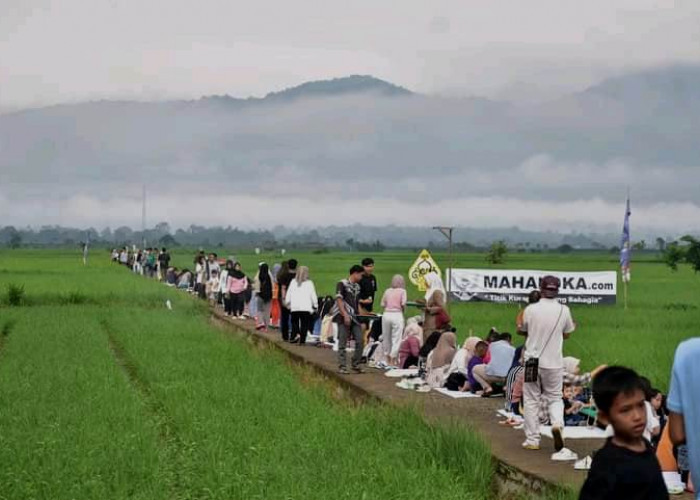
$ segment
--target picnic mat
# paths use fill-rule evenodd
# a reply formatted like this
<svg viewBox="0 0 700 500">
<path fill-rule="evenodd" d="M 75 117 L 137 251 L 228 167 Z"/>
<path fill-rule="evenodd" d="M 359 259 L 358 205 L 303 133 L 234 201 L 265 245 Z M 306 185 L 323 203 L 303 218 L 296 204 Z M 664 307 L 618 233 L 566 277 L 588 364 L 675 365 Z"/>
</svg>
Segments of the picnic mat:
<svg viewBox="0 0 700 500">
<path fill-rule="evenodd" d="M 393 378 L 399 378 L 416 376 L 418 375 L 418 371 L 417 367 L 412 369 L 396 369 L 390 370 L 385 372 L 385 376 Z"/>
<path fill-rule="evenodd" d="M 468 398 L 479 398 L 482 396 L 469 392 L 451 391 L 445 388 L 436 388 L 435 391 L 440 393 L 446 396 L 457 399 Z"/>
</svg>

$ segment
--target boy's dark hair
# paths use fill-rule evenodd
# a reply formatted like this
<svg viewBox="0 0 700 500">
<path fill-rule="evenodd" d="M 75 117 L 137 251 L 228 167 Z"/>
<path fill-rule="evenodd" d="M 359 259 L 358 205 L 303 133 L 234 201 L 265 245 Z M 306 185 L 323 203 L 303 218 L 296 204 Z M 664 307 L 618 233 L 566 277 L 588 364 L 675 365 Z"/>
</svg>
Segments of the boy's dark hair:
<svg viewBox="0 0 700 500">
<path fill-rule="evenodd" d="M 288 268 L 291 270 L 295 270 L 297 267 L 298 263 L 296 259 L 290 259 L 288 262 Z"/>
<path fill-rule="evenodd" d="M 467 378 L 464 374 L 459 372 L 456 372 L 449 375 L 447 379 L 445 384 L 445 388 L 450 391 L 458 391 L 464 384 L 467 380 Z"/>
<path fill-rule="evenodd" d="M 593 380 L 592 386 L 593 398 L 599 410 L 608 414 L 616 397 L 620 394 L 630 394 L 638 390 L 644 392 L 644 385 L 640 377 L 635 371 L 625 367 L 617 366 L 612 366 L 606 368 L 599 372 Z"/>
<path fill-rule="evenodd" d="M 363 273 L 364 271 L 363 267 L 359 265 L 356 264 L 350 267 L 349 274 L 351 275 L 357 273 Z"/>
<path fill-rule="evenodd" d="M 162 252 L 166 252 L 166 248 L 164 246 L 162 249 Z"/>
<path fill-rule="evenodd" d="M 211 254 L 215 259 L 218 258 L 218 257 L 217 253 L 213 252 Z"/>
<path fill-rule="evenodd" d="M 488 349 L 488 343 L 484 341 L 480 341 L 478 342 L 477 342 L 474 349 L 476 350 L 474 351 L 481 349 Z"/>
<path fill-rule="evenodd" d="M 504 340 L 508 342 L 511 342 L 512 338 L 512 335 L 508 332 L 501 332 L 499 336 L 499 340 L 503 341 Z"/>
<path fill-rule="evenodd" d="M 363 267 L 364 266 L 374 265 L 374 260 L 371 258 L 364 258 L 361 263 Z"/>
<path fill-rule="evenodd" d="M 569 383 L 565 383 L 567 382 L 563 383 L 563 388 L 572 388 L 573 386 L 573 384 Z"/>
<path fill-rule="evenodd" d="M 538 303 L 541 297 L 541 292 L 538 290 L 533 290 L 529 293 L 528 298 L 528 304 Z"/>
</svg>

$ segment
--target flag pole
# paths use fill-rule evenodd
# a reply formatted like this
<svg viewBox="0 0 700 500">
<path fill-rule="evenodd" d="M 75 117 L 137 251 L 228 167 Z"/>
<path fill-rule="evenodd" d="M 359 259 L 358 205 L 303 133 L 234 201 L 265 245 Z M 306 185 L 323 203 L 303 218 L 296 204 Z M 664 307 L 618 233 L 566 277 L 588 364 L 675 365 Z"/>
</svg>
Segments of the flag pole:
<svg viewBox="0 0 700 500">
<path fill-rule="evenodd" d="M 628 285 L 631 275 L 630 271 L 631 249 L 631 244 L 629 224 L 629 219 L 631 214 L 630 205 L 630 191 L 628 185 L 627 192 L 625 214 L 621 239 L 620 254 L 620 260 L 621 274 L 623 285 L 624 310 L 628 310 Z"/>
</svg>

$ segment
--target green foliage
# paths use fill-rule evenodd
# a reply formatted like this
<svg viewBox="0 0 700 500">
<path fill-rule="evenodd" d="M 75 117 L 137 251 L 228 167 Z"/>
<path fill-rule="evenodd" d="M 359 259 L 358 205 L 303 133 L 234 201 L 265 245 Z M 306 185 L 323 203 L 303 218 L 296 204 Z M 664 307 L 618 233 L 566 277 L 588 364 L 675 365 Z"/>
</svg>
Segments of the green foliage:
<svg viewBox="0 0 700 500">
<path fill-rule="evenodd" d="M 24 285 L 20 285 L 13 283 L 9 283 L 7 286 L 7 303 L 11 306 L 20 306 L 24 304 L 25 300 L 25 292 Z"/>
<path fill-rule="evenodd" d="M 667 244 L 662 254 L 663 260 L 669 268 L 673 271 L 678 271 L 678 264 L 682 262 L 685 258 L 685 250 L 679 246 L 677 242 L 672 242 Z"/>
<path fill-rule="evenodd" d="M 505 262 L 505 256 L 508 252 L 508 248 L 503 240 L 500 240 L 493 243 L 492 244 L 489 249 L 486 256 L 486 261 L 491 264 L 501 264 Z"/>
<path fill-rule="evenodd" d="M 685 242 L 689 245 L 685 251 L 685 259 L 691 266 L 696 273 L 700 272 L 700 241 L 690 235 L 686 235 L 680 239 Z"/>
</svg>

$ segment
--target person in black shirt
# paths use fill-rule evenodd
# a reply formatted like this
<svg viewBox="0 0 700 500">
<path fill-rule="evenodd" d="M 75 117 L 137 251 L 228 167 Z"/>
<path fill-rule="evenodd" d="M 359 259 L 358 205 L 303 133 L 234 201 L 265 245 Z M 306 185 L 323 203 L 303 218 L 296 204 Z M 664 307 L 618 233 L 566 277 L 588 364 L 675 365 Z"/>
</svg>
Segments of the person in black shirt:
<svg viewBox="0 0 700 500">
<path fill-rule="evenodd" d="M 599 420 L 603 423 L 609 423 L 614 429 L 614 436 L 608 439 L 602 449 L 595 453 L 588 476 L 580 492 L 579 500 L 667 500 L 669 496 L 658 461 L 649 442 L 642 437 L 646 426 L 646 411 L 644 385 L 639 377 L 633 370 L 613 365 L 599 372 L 593 380 L 593 397 L 598 408 Z"/>
<path fill-rule="evenodd" d="M 159 264 L 160 274 L 159 278 L 164 279 L 166 275 L 167 269 L 168 269 L 171 258 L 165 247 L 163 247 L 161 252 L 158 256 L 158 260 Z"/>
<path fill-rule="evenodd" d="M 366 258 L 362 260 L 362 265 L 364 272 L 359 283 L 360 289 L 359 302 L 362 314 L 372 313 L 374 300 L 377 289 L 377 282 L 376 278 L 372 273 L 374 269 L 374 260 L 371 258 Z"/>
<path fill-rule="evenodd" d="M 291 340 L 289 332 L 291 312 L 288 308 L 284 306 L 284 301 L 283 299 L 286 295 L 287 289 L 292 281 L 295 277 L 298 264 L 297 260 L 291 259 L 285 263 L 283 261 L 283 266 L 277 276 L 278 290 L 278 298 L 280 301 L 281 308 L 280 321 L 280 329 L 282 337 L 284 341 L 289 341 Z"/>
</svg>

